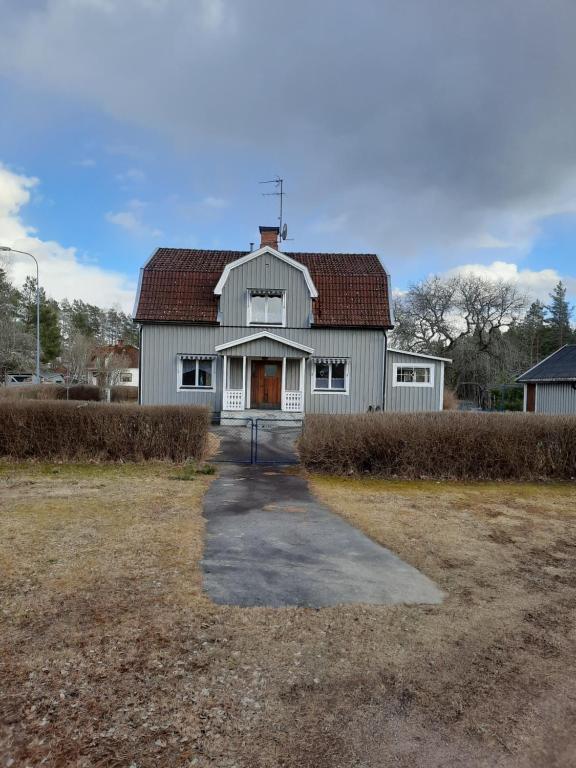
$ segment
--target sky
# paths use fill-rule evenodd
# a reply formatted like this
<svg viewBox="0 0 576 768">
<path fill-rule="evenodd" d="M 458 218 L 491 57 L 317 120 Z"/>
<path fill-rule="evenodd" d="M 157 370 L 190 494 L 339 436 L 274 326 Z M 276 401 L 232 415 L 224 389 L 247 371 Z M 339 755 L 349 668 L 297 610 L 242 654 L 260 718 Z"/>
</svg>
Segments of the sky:
<svg viewBox="0 0 576 768">
<path fill-rule="evenodd" d="M 33 252 L 40 260 L 41 282 L 49 295 L 132 309 L 139 268 L 157 246 L 246 249 L 258 239 L 258 226 L 277 224 L 277 198 L 262 195 L 275 187 L 259 183 L 279 175 L 285 179 L 285 216 L 290 235 L 285 251 L 378 252 L 398 292 L 428 275 L 466 271 L 514 281 L 531 297 L 545 299 L 559 278 L 567 284 L 570 299 L 576 304 L 576 3 L 572 0 L 288 0 L 0 0 L 0 244 Z M 20 283 L 31 269 L 31 259 L 13 256 L 4 259 L 13 279 Z"/>
</svg>

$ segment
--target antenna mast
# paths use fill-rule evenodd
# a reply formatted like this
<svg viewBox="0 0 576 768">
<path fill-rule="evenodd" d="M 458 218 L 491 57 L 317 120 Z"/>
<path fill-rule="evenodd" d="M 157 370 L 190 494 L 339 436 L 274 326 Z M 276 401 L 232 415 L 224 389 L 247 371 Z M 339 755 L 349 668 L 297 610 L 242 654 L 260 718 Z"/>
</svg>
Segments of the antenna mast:
<svg viewBox="0 0 576 768">
<path fill-rule="evenodd" d="M 286 194 L 283 190 L 283 184 L 284 180 L 278 176 L 275 179 L 258 182 L 261 184 L 275 184 L 276 189 L 279 190 L 271 193 L 261 193 L 265 196 L 275 196 L 279 197 L 279 230 L 281 234 L 283 230 L 283 198 Z"/>
</svg>

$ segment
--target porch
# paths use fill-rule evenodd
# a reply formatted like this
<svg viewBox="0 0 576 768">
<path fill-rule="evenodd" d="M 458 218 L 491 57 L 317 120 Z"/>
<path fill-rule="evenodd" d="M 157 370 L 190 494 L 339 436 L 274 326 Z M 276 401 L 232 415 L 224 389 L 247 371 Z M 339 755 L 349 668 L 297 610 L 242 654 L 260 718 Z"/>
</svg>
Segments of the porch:
<svg viewBox="0 0 576 768">
<path fill-rule="evenodd" d="M 258 418 L 275 419 L 285 418 L 287 414 L 301 415 L 304 411 L 305 389 L 306 357 L 283 357 L 279 358 L 265 357 L 223 355 L 222 367 L 223 375 L 223 393 L 222 414 L 228 413 L 249 418 Z"/>
</svg>

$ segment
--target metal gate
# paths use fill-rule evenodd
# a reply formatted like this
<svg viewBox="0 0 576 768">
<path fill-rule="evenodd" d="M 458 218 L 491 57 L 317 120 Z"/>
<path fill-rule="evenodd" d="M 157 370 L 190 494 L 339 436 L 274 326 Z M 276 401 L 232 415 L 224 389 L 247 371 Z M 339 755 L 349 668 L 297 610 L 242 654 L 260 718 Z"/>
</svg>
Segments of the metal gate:
<svg viewBox="0 0 576 768">
<path fill-rule="evenodd" d="M 210 431 L 212 444 L 210 448 L 210 461 L 243 464 L 283 465 L 298 463 L 297 442 L 302 432 L 303 422 L 299 420 L 234 417 L 228 416 L 221 418 L 219 414 L 214 414 Z"/>
</svg>

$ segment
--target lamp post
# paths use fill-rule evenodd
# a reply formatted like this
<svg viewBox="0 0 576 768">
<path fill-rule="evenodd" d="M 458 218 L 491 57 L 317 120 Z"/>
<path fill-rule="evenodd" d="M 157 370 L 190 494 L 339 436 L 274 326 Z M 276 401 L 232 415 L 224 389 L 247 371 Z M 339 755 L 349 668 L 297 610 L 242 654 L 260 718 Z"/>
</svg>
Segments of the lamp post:
<svg viewBox="0 0 576 768">
<path fill-rule="evenodd" d="M 30 253 L 22 251 L 6 246 L 0 246 L 0 251 L 20 254 L 29 256 L 33 259 L 36 265 L 36 383 L 40 385 L 40 297 L 39 274 L 39 266 L 36 257 Z"/>
</svg>

